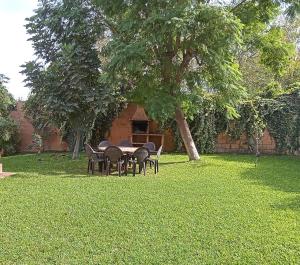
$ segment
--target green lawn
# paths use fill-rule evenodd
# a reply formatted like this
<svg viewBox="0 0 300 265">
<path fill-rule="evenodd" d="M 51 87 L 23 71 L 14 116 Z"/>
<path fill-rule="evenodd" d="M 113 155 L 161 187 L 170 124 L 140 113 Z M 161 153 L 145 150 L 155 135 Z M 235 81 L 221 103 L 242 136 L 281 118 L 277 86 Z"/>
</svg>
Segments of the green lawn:
<svg viewBox="0 0 300 265">
<path fill-rule="evenodd" d="M 72 161 L 68 156 L 45 154 L 39 156 L 27 155 L 2 158 L 6 171 L 16 171 L 16 176 L 0 180 L 0 264 L 174 264 L 300 264 L 300 159 L 296 157 L 277 156 L 260 158 L 258 167 L 254 167 L 254 157 L 243 155 L 207 155 L 197 162 L 187 162 L 187 157 L 183 155 L 162 155 L 160 173 L 156 176 L 149 169 L 146 176 L 90 176 L 86 175 L 86 161 L 84 157 L 79 161 Z"/>
</svg>

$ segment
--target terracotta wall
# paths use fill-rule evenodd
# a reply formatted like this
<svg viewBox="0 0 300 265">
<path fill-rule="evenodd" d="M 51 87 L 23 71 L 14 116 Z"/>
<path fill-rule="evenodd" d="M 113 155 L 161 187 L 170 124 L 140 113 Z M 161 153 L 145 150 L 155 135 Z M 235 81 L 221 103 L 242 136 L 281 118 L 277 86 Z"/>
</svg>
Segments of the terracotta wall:
<svg viewBox="0 0 300 265">
<path fill-rule="evenodd" d="M 245 134 L 242 135 L 240 139 L 235 141 L 230 139 L 230 137 L 224 133 L 220 133 L 217 138 L 216 151 L 218 153 L 249 153 L 250 150 L 249 150 L 247 142 L 247 138 Z M 265 130 L 262 138 L 259 144 L 259 151 L 262 153 L 268 154 L 272 154 L 276 153 L 276 144 L 274 140 L 270 135 L 268 131 L 269 130 Z"/>
<path fill-rule="evenodd" d="M 142 108 L 134 104 L 128 104 L 127 108 L 121 112 L 119 116 L 113 121 L 112 126 L 107 136 L 110 141 L 114 144 L 118 144 L 122 140 L 126 139 L 131 140 L 132 129 L 131 126 L 131 119 L 134 117 L 139 119 L 146 115 Z M 34 133 L 34 129 L 30 120 L 24 116 L 24 113 L 22 109 L 24 102 L 18 102 L 16 110 L 11 113 L 11 117 L 19 124 L 21 140 L 19 148 L 21 152 L 35 151 L 28 148 L 32 143 L 32 134 Z M 236 141 L 231 140 L 224 132 L 217 136 L 216 153 L 245 153 L 249 152 L 246 135 L 242 135 L 240 139 Z M 44 151 L 67 151 L 68 147 L 66 143 L 61 140 L 58 129 L 52 128 L 50 131 L 49 137 L 44 142 Z M 261 153 L 270 153 L 268 154 L 276 153 L 276 147 L 274 139 L 270 135 L 267 129 L 264 133 L 259 149 Z M 170 152 L 174 150 L 174 144 L 173 135 L 171 130 L 167 130 L 163 132 L 164 138 L 164 150 Z M 154 121 L 149 120 L 149 127 L 150 133 L 159 133 L 159 125 Z"/>
<path fill-rule="evenodd" d="M 20 139 L 19 151 L 22 152 L 32 152 L 36 151 L 31 148 L 32 142 L 33 141 L 32 136 L 35 130 L 30 120 L 26 117 L 25 117 L 23 109 L 24 102 L 19 101 L 17 104 L 16 109 L 15 111 L 12 111 L 11 116 L 19 125 Z M 67 144 L 61 140 L 61 138 L 57 129 L 53 128 L 51 129 L 50 130 L 49 136 L 44 142 L 44 150 L 47 151 L 67 151 Z"/>
</svg>

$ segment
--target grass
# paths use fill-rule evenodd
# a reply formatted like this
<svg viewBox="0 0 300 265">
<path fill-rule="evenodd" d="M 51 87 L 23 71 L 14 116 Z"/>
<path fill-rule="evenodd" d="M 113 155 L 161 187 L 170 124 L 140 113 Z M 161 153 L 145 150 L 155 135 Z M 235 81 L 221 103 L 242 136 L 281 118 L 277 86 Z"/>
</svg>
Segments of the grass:
<svg viewBox="0 0 300 265">
<path fill-rule="evenodd" d="M 186 162 L 186 155 L 162 155 L 160 173 L 156 176 L 149 169 L 146 176 L 87 176 L 86 171 L 86 161 L 84 157 L 79 161 L 72 161 L 68 155 L 44 154 L 40 156 L 34 155 L 24 155 L 2 158 L 6 171 L 16 171 L 16 176 L 0 180 L 0 264 L 203 264 L 300 264 L 300 157 L 275 156 L 262 157 L 255 169 L 253 156 L 241 155 L 206 155 L 198 162 Z"/>
</svg>

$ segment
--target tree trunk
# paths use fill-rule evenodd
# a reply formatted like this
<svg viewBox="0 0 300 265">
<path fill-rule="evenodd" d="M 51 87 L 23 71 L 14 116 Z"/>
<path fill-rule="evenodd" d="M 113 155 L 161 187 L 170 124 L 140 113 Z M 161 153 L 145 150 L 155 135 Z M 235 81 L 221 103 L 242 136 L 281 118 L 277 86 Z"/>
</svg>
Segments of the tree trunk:
<svg viewBox="0 0 300 265">
<path fill-rule="evenodd" d="M 184 116 L 184 114 L 181 108 L 177 106 L 175 116 L 177 124 L 178 127 L 187 152 L 190 160 L 199 160 L 200 158 L 193 139 L 187 122 Z"/>
<path fill-rule="evenodd" d="M 79 153 L 80 143 L 81 135 L 80 130 L 77 130 L 76 133 L 75 140 L 75 144 L 73 152 L 72 159 L 78 159 L 79 157 Z"/>
</svg>

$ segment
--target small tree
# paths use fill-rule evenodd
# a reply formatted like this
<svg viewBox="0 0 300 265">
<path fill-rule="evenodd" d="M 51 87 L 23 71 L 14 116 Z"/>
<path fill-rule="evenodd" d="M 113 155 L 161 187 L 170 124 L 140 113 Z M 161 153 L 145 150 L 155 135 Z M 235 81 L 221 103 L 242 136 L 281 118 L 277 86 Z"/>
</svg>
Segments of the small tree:
<svg viewBox="0 0 300 265">
<path fill-rule="evenodd" d="M 51 124 L 60 128 L 69 127 L 75 134 L 75 144 L 73 152 L 73 158 L 77 158 L 79 154 L 80 142 L 82 136 L 93 128 L 94 121 L 99 113 L 105 113 L 111 98 L 109 88 L 99 82 L 100 67 L 96 47 L 96 41 L 102 33 L 101 24 L 97 18 L 97 12 L 89 0 L 60 1 L 52 0 L 39 1 L 39 6 L 34 15 L 27 20 L 27 32 L 31 35 L 31 39 L 38 60 L 25 63 L 23 72 L 26 76 L 26 85 L 32 89 L 26 106 L 27 112 L 41 127 Z"/>
</svg>

